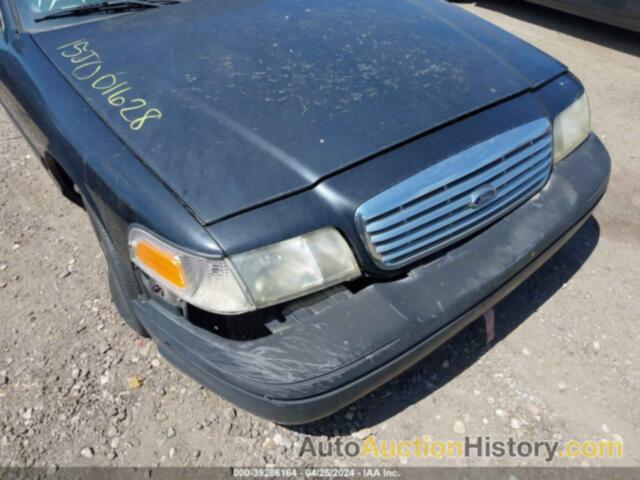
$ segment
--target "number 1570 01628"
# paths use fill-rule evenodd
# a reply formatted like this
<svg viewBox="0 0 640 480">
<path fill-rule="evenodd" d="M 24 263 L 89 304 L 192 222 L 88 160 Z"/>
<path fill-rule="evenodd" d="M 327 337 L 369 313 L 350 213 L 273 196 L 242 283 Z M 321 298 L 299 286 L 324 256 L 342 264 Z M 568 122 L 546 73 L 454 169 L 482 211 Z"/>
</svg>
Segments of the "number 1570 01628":
<svg viewBox="0 0 640 480">
<path fill-rule="evenodd" d="M 89 82 L 91 88 L 101 95 L 110 106 L 118 109 L 120 117 L 135 131 L 141 130 L 150 121 L 161 120 L 162 112 L 156 108 L 149 108 L 147 100 L 140 98 L 134 98 L 132 94 L 133 87 L 126 80 L 122 81 L 118 76 L 123 74 L 106 73 L 103 69 L 103 63 L 99 54 L 94 50 L 89 48 L 90 42 L 84 39 L 80 39 L 57 47 L 60 54 L 69 61 L 72 67 L 71 74 L 78 82 Z"/>
</svg>

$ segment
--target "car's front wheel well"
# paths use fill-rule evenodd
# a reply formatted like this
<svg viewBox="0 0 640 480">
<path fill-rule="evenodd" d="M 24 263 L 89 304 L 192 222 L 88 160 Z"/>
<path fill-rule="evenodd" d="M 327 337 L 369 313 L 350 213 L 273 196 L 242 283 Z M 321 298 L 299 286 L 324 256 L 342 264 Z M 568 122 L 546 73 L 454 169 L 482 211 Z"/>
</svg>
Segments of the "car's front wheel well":
<svg viewBox="0 0 640 480">
<path fill-rule="evenodd" d="M 42 158 L 42 161 L 46 169 L 64 196 L 73 203 L 83 208 L 84 207 L 81 195 L 76 191 L 74 182 L 70 176 L 53 156 L 47 152 Z"/>
</svg>

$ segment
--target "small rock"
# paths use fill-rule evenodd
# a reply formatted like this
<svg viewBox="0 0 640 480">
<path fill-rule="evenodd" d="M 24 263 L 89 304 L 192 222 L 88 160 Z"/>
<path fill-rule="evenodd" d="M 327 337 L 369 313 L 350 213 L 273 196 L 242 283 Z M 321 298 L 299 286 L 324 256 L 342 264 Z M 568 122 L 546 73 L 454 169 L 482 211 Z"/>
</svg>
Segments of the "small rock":
<svg viewBox="0 0 640 480">
<path fill-rule="evenodd" d="M 72 371 L 71 375 L 73 379 L 75 379 L 79 378 L 80 374 L 80 370 L 77 368 L 73 368 Z"/>
<path fill-rule="evenodd" d="M 525 356 L 530 356 L 531 354 L 531 352 L 526 348 L 524 348 L 523 347 L 522 352 Z"/>
<path fill-rule="evenodd" d="M 133 390 L 139 389 L 141 387 L 143 383 L 141 378 L 135 375 L 127 378 L 127 385 L 128 389 Z"/>
<path fill-rule="evenodd" d="M 363 440 L 367 438 L 372 435 L 372 431 L 370 428 L 366 428 L 356 432 L 352 435 L 353 437 L 358 439 Z"/>
<path fill-rule="evenodd" d="M 350 411 L 349 411 L 345 414 L 345 418 L 347 421 L 351 421 L 354 417 L 354 413 Z"/>
<path fill-rule="evenodd" d="M 610 430 L 607 424 L 603 424 L 602 427 L 602 431 L 605 433 L 610 433 Z"/>
<path fill-rule="evenodd" d="M 54 476 L 56 473 L 58 469 L 58 467 L 56 464 L 52 464 L 47 466 L 46 475 L 49 476 Z"/>
<path fill-rule="evenodd" d="M 176 453 L 176 448 L 172 447 L 169 451 L 169 458 L 172 459 L 175 457 Z"/>
<path fill-rule="evenodd" d="M 444 369 L 448 369 L 450 365 L 450 362 L 448 360 L 444 360 L 441 364 L 441 367 Z"/>
<path fill-rule="evenodd" d="M 505 414 L 504 410 L 500 409 L 496 409 L 495 413 L 500 417 L 504 417 L 505 415 Z"/>
<path fill-rule="evenodd" d="M 560 392 L 564 392 L 567 388 L 567 385 L 563 382 L 561 382 L 557 384 L 557 387 Z"/>
<path fill-rule="evenodd" d="M 463 422 L 459 420 L 458 420 L 454 422 L 453 428 L 454 432 L 458 433 L 459 434 L 463 434 L 467 431 Z"/>
<path fill-rule="evenodd" d="M 94 452 L 93 448 L 89 447 L 85 447 L 80 451 L 80 455 L 85 458 L 89 459 L 93 458 L 94 454 Z"/>
<path fill-rule="evenodd" d="M 0 385 L 5 385 L 9 383 L 9 378 L 5 375 L 7 374 L 0 374 Z"/>
<path fill-rule="evenodd" d="M 193 458 L 197 458 L 196 459 L 200 457 L 201 455 L 201 450 L 197 450 L 193 452 Z"/>
<path fill-rule="evenodd" d="M 286 449 L 290 449 L 293 444 L 293 442 L 287 437 L 280 435 L 282 434 L 276 433 L 273 438 L 274 443 L 278 446 L 284 447 Z"/>
<path fill-rule="evenodd" d="M 521 425 L 521 422 L 516 418 L 512 418 L 510 424 L 511 428 L 515 429 L 519 429 Z"/>
<path fill-rule="evenodd" d="M 159 359 L 158 358 L 154 358 L 151 362 L 151 366 L 154 368 L 156 368 L 160 367 L 161 363 Z"/>
<path fill-rule="evenodd" d="M 120 439 L 117 436 L 113 438 L 112 439 L 110 443 L 112 449 L 117 449 L 119 446 Z"/>
<path fill-rule="evenodd" d="M 176 436 L 176 431 L 173 427 L 169 427 L 169 428 L 167 431 L 167 436 L 168 438 L 172 438 Z"/>
<path fill-rule="evenodd" d="M 599 351 L 600 349 L 600 343 L 598 341 L 594 341 L 592 345 L 595 351 Z"/>
<path fill-rule="evenodd" d="M 32 418 L 33 410 L 32 408 L 29 408 L 25 410 L 22 415 L 22 418 L 26 420 L 30 420 Z"/>
<path fill-rule="evenodd" d="M 534 415 L 538 415 L 540 411 L 539 410 L 535 405 L 531 403 L 527 403 L 526 405 L 526 409 L 531 413 Z"/>
<path fill-rule="evenodd" d="M 106 458 L 111 461 L 116 459 L 115 458 L 117 457 L 117 454 L 114 450 L 110 451 L 106 454 Z"/>
</svg>

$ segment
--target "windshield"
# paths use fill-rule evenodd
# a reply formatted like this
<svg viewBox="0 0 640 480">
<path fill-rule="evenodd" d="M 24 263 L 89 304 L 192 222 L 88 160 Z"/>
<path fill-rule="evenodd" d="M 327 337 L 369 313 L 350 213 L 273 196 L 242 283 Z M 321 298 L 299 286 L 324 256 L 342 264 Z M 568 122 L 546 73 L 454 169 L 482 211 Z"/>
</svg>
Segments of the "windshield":
<svg viewBox="0 0 640 480">
<path fill-rule="evenodd" d="M 101 3 L 104 0 L 22 0 L 17 2 L 24 14 L 29 16 L 32 18 L 37 18 L 52 13 L 75 8 L 79 6 Z"/>
<path fill-rule="evenodd" d="M 14 0 L 20 14 L 24 30 L 31 32 L 64 26 L 68 24 L 99 19 L 100 17 L 66 18 L 54 19 L 43 22 L 36 22 L 36 20 L 48 15 L 55 14 L 80 7 L 100 4 L 106 0 Z"/>
</svg>

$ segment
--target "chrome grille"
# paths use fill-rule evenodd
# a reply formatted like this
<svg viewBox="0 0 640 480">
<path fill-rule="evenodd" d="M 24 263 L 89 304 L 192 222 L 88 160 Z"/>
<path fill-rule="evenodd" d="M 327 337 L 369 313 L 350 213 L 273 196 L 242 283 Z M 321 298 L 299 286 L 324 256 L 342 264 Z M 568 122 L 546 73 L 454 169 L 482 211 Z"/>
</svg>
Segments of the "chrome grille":
<svg viewBox="0 0 640 480">
<path fill-rule="evenodd" d="M 548 179 L 552 168 L 552 139 L 548 119 L 539 119 L 499 135 L 446 159 L 399 183 L 365 202 L 356 210 L 356 221 L 371 253 L 377 264 L 383 268 L 395 268 L 434 252 L 472 233 L 521 204 L 542 188 Z"/>
</svg>

